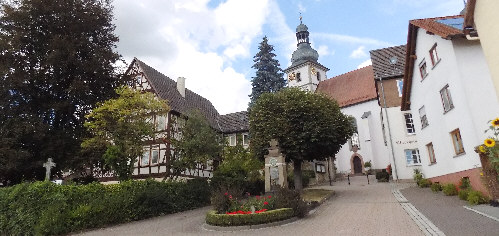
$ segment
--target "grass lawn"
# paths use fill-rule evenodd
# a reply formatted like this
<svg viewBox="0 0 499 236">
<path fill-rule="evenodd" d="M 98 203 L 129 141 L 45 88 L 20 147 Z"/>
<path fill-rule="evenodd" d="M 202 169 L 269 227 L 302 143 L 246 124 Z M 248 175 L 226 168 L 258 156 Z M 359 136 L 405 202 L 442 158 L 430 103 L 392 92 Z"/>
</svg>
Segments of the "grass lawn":
<svg viewBox="0 0 499 236">
<path fill-rule="evenodd" d="M 333 190 L 317 189 L 304 189 L 303 192 L 302 196 L 305 201 L 310 202 L 315 201 L 319 202 L 323 199 L 329 197 L 332 193 L 333 195 Z"/>
</svg>

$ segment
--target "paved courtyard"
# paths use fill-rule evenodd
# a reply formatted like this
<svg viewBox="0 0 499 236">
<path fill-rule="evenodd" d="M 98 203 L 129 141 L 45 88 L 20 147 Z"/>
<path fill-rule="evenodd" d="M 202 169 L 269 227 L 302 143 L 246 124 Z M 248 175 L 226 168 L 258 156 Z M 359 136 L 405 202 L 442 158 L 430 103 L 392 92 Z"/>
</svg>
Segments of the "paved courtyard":
<svg viewBox="0 0 499 236">
<path fill-rule="evenodd" d="M 110 235 L 235 235 L 318 235 L 424 235 L 418 226 L 404 210 L 391 192 L 391 185 L 387 183 L 377 183 L 373 177 L 368 186 L 366 176 L 351 177 L 351 186 L 345 181 L 335 182 L 333 186 L 321 186 L 321 188 L 333 189 L 336 194 L 317 209 L 314 213 L 303 219 L 284 225 L 267 228 L 231 232 L 211 231 L 204 228 L 204 218 L 206 213 L 210 208 L 208 207 L 170 215 L 111 227 L 87 232 L 80 234 L 85 236 Z"/>
</svg>

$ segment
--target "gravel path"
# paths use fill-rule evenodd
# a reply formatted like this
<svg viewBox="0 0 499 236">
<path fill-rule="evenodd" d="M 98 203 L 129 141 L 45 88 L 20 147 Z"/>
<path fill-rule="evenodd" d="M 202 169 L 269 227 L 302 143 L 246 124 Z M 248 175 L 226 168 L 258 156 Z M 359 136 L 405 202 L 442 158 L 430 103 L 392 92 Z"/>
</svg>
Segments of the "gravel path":
<svg viewBox="0 0 499 236">
<path fill-rule="evenodd" d="M 421 231 L 396 200 L 388 183 L 377 183 L 373 178 L 368 186 L 365 175 L 351 178 L 351 186 L 346 181 L 336 182 L 334 186 L 320 186 L 327 189 L 332 189 L 336 192 L 332 198 L 325 202 L 311 215 L 303 219 L 284 225 L 260 229 L 245 230 L 233 232 L 209 231 L 203 227 L 205 214 L 210 208 L 204 208 L 141 221 L 87 232 L 81 234 L 86 236 L 109 235 L 236 235 L 287 235 L 304 235 L 308 236 L 317 235 L 390 235 L 398 236 L 407 235 L 423 235 Z"/>
<path fill-rule="evenodd" d="M 442 193 L 434 193 L 428 188 L 423 189 L 416 187 L 412 187 L 400 190 L 403 195 L 411 203 L 434 224 L 447 235 L 459 236 L 461 235 L 466 236 L 477 235 L 484 236 L 488 235 L 495 236 L 499 235 L 499 223 L 493 220 L 466 209 L 462 207 L 468 203 L 461 200 L 456 196 L 446 196 Z"/>
</svg>

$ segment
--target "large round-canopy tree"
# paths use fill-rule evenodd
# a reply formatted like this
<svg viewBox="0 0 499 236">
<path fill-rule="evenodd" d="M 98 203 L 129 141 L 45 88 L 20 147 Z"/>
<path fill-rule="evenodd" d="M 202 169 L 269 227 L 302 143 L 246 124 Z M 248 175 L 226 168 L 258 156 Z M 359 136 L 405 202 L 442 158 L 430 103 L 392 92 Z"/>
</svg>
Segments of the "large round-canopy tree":
<svg viewBox="0 0 499 236">
<path fill-rule="evenodd" d="M 270 139 L 276 139 L 282 152 L 285 156 L 287 162 L 293 162 L 294 170 L 294 179 L 295 187 L 298 191 L 302 189 L 301 172 L 302 163 L 306 160 L 323 160 L 336 154 L 342 146 L 353 133 L 353 128 L 348 116 L 344 115 L 336 102 L 322 94 L 316 94 L 300 90 L 299 88 L 287 88 L 275 93 L 265 93 L 257 100 L 250 114 L 250 121 L 251 147 L 254 154 L 261 158 L 266 154 Z"/>
</svg>

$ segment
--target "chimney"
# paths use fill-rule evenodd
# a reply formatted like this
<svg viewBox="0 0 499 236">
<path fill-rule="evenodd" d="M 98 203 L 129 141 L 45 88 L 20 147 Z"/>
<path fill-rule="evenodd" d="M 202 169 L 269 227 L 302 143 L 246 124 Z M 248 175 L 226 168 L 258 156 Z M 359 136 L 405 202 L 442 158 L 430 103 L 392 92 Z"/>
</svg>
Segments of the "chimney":
<svg viewBox="0 0 499 236">
<path fill-rule="evenodd" d="M 185 98 L 185 78 L 183 77 L 178 77 L 177 82 L 177 89 L 181 95 L 181 96 Z"/>
</svg>

